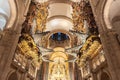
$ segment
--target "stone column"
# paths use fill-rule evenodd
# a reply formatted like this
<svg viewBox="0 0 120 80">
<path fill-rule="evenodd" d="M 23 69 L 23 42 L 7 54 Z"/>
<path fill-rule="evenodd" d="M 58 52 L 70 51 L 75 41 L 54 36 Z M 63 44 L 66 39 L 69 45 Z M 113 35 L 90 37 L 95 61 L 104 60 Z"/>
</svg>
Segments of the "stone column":
<svg viewBox="0 0 120 80">
<path fill-rule="evenodd" d="M 107 60 L 108 66 L 110 70 L 111 75 L 113 79 L 114 80 L 120 80 L 120 75 L 119 77 L 120 71 L 120 46 L 117 41 L 116 39 L 113 31 L 107 31 L 106 29 L 106 32 L 102 32 L 100 33 L 101 35 L 101 39 L 104 51 L 105 51 L 105 56 Z"/>
<path fill-rule="evenodd" d="M 115 35 L 115 32 L 112 30 L 107 29 L 106 25 L 107 26 L 104 21 L 104 13 L 103 15 L 104 11 L 104 6 L 106 5 L 106 1 L 108 0 L 97 0 L 97 2 L 94 0 L 90 0 L 90 1 L 94 15 L 96 22 L 97 23 L 100 35 L 100 37 L 103 47 L 104 52 L 105 50 L 105 56 L 107 61 L 108 67 L 109 67 L 112 78 L 112 80 L 120 80 L 120 75 L 119 77 L 120 71 L 120 45 L 119 45 Z M 95 2 L 97 3 L 94 3 Z M 96 4 L 98 5 L 95 5 Z"/>
<path fill-rule="evenodd" d="M 39 72 L 37 78 L 38 76 L 38 80 L 44 80 L 44 76 L 45 70 L 44 71 L 45 67 L 45 62 L 42 62 Z"/>
<path fill-rule="evenodd" d="M 20 34 L 14 31 L 10 30 L 6 30 L 5 29 L 4 34 L 1 41 L 0 42 L 0 80 L 6 80 L 7 75 L 8 73 L 8 69 L 9 69 L 12 62 L 12 58 L 13 58 L 16 47 L 19 39 Z"/>
<path fill-rule="evenodd" d="M 74 75 L 73 73 L 74 77 L 74 80 L 82 80 L 81 70 L 79 68 L 77 64 L 78 63 L 74 63 L 74 73 L 73 71 Z M 71 78 L 71 80 L 72 80 L 72 79 Z"/>
<path fill-rule="evenodd" d="M 92 60 L 88 58 L 88 60 L 90 72 L 92 79 L 93 80 L 97 80 L 97 73 L 92 71 L 94 70 L 93 69 Z"/>
<path fill-rule="evenodd" d="M 72 66 L 76 64 L 72 62 L 69 63 L 69 68 L 70 80 L 74 80 L 74 66 Z"/>
</svg>

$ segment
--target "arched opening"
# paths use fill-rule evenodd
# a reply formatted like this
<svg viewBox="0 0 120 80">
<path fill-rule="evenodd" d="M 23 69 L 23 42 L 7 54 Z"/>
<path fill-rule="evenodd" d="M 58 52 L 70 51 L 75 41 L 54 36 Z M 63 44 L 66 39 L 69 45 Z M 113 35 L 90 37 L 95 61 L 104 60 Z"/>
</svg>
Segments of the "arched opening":
<svg viewBox="0 0 120 80">
<path fill-rule="evenodd" d="M 57 41 L 64 41 L 69 39 L 68 35 L 64 34 L 65 33 L 57 32 L 59 33 L 52 34 L 50 38 L 51 39 Z"/>
<path fill-rule="evenodd" d="M 10 14 L 9 15 L 8 20 L 6 24 L 6 29 L 11 28 L 13 28 L 13 26 L 15 22 L 17 15 L 17 9 L 15 8 L 17 8 L 15 0 L 5 0 L 7 1 L 8 1 L 9 6 L 8 10 Z M 3 1 L 4 1 L 4 0 L 3 0 Z"/>
<path fill-rule="evenodd" d="M 108 29 L 111 29 L 112 27 L 111 22 L 112 24 L 113 19 L 116 20 L 114 18 L 116 17 L 120 18 L 117 16 L 120 16 L 120 9 L 117 7 L 120 7 L 120 4 L 119 6 L 120 1 L 118 0 L 108 0 L 106 3 L 104 11 L 104 15 L 105 21 L 106 24 Z"/>
<path fill-rule="evenodd" d="M 7 21 L 6 20 L 4 16 L 0 15 L 0 31 L 2 31 L 3 30 L 5 26 Z"/>
<path fill-rule="evenodd" d="M 118 0 L 114 1 L 113 1 L 110 7 L 110 14 L 109 12 L 110 21 L 112 25 L 113 30 L 115 30 L 116 34 L 119 34 L 119 35 L 117 35 L 120 36 L 120 28 L 119 24 L 120 26 L 120 9 L 117 7 L 120 7 L 119 2 L 120 4 L 120 1 Z M 120 39 L 119 36 L 118 39 L 119 38 L 118 40 L 120 40 Z M 114 9 L 114 13 L 113 11 Z"/>
<path fill-rule="evenodd" d="M 115 32 L 117 41 L 118 41 L 119 44 L 120 41 L 120 25 L 119 27 L 120 23 L 120 9 L 117 7 L 120 7 L 119 2 L 120 4 L 120 1 L 118 0 L 108 0 L 105 6 L 104 13 L 104 15 L 105 23 L 108 29 L 111 29 Z"/>
<path fill-rule="evenodd" d="M 101 74 L 101 80 L 110 80 L 110 78 L 108 74 L 104 72 Z"/>
<path fill-rule="evenodd" d="M 7 0 L 0 0 L 0 31 L 2 31 L 5 27 L 7 22 L 10 17 L 10 8 L 9 1 Z"/>
<path fill-rule="evenodd" d="M 14 72 L 8 77 L 8 80 L 18 80 L 17 74 L 18 73 Z"/>
<path fill-rule="evenodd" d="M 58 32 L 51 34 L 51 35 L 49 39 L 49 46 L 53 48 L 57 46 L 60 47 L 69 47 L 70 46 L 69 42 L 70 44 L 70 39 L 68 35 L 64 33 L 60 32 Z"/>
<path fill-rule="evenodd" d="M 68 55 L 67 57 L 66 53 L 60 51 L 64 51 L 64 48 L 57 47 L 53 49 L 55 50 L 53 51 L 57 51 L 55 52 L 51 55 L 50 60 L 53 60 L 53 62 L 49 63 L 49 72 L 48 77 L 49 79 L 47 80 L 70 80 L 69 71 L 69 63 L 64 61 L 68 59 Z"/>
</svg>

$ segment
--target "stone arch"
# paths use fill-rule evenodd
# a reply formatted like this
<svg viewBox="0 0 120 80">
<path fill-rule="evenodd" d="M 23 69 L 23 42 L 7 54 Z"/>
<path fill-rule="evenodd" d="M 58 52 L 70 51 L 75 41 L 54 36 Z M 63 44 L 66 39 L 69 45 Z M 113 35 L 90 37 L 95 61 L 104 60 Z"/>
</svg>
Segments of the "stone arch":
<svg viewBox="0 0 120 80">
<path fill-rule="evenodd" d="M 119 6 L 120 0 L 108 0 L 106 3 L 106 5 L 104 11 L 104 17 L 105 23 L 108 29 L 111 29 L 115 32 L 117 41 L 120 43 L 120 25 L 119 27 L 120 23 L 120 8 L 119 10 L 120 4 Z"/>
<path fill-rule="evenodd" d="M 104 19 L 108 29 L 110 29 L 114 26 L 112 24 L 115 22 L 120 20 L 120 8 L 119 10 L 120 4 L 119 6 L 120 1 L 118 0 L 108 0 L 106 3 L 104 10 Z"/>
<path fill-rule="evenodd" d="M 109 12 L 111 4 L 113 0 L 109 0 L 108 2 L 107 0 L 104 10 L 104 18 L 107 28 L 110 29 L 112 28 L 109 17 Z"/>
<path fill-rule="evenodd" d="M 72 34 L 65 30 L 55 30 L 51 31 L 51 32 L 48 36 L 48 40 L 52 34 L 59 32 L 66 34 L 69 36 L 70 40 L 74 39 L 73 38 Z"/>
<path fill-rule="evenodd" d="M 100 78 L 100 80 L 111 80 L 111 79 L 108 73 L 106 72 L 102 72 Z"/>
<path fill-rule="evenodd" d="M 97 76 L 97 80 L 112 80 L 112 77 L 110 73 L 108 68 L 103 68 L 105 69 L 101 69 L 98 73 Z"/>
<path fill-rule="evenodd" d="M 72 43 L 74 39 L 74 36 L 69 32 L 65 30 L 53 30 L 53 32 L 52 30 L 50 34 L 48 34 L 47 39 L 49 44 L 49 39 L 51 35 L 55 33 L 60 32 L 65 34 L 69 37 L 71 46 L 72 46 L 73 43 Z"/>
<path fill-rule="evenodd" d="M 10 5 L 8 0 L 1 0 L 0 3 L 0 29 L 3 30 L 5 29 L 3 28 L 5 28 L 9 18 L 10 18 Z"/>
<path fill-rule="evenodd" d="M 8 22 L 7 23 L 6 28 L 12 28 L 14 24 L 17 17 L 17 8 L 15 0 L 7 0 L 9 1 L 10 9 L 10 17 Z"/>
<path fill-rule="evenodd" d="M 5 27 L 8 20 L 8 18 L 6 17 L 7 16 L 1 13 L 0 14 L 0 31 L 3 31 Z"/>
<path fill-rule="evenodd" d="M 18 76 L 16 72 L 11 71 L 8 75 L 7 79 L 5 80 L 18 80 Z"/>
</svg>

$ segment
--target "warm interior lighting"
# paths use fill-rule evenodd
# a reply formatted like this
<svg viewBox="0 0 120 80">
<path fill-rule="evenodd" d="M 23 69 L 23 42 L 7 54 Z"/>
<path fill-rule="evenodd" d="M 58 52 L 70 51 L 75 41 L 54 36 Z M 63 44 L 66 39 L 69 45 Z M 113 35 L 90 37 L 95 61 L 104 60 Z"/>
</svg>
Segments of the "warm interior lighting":
<svg viewBox="0 0 120 80">
<path fill-rule="evenodd" d="M 72 22 L 69 21 L 65 19 L 59 18 L 55 18 L 57 19 L 49 20 L 51 21 L 47 22 L 46 27 L 46 31 L 58 29 L 63 29 L 69 31 L 67 30 L 72 30 L 73 26 Z"/>
<path fill-rule="evenodd" d="M 47 0 L 34 0 L 40 3 L 43 3 L 49 1 Z"/>
<path fill-rule="evenodd" d="M 70 76 L 69 75 L 68 76 L 69 72 L 68 62 L 65 62 L 65 60 L 69 57 L 64 53 L 65 49 L 60 47 L 58 47 L 54 48 L 54 50 L 55 51 L 51 56 L 51 60 L 55 61 L 54 62 L 50 62 L 49 65 L 49 76 L 48 74 L 49 78 L 48 80 L 69 80 Z"/>
</svg>

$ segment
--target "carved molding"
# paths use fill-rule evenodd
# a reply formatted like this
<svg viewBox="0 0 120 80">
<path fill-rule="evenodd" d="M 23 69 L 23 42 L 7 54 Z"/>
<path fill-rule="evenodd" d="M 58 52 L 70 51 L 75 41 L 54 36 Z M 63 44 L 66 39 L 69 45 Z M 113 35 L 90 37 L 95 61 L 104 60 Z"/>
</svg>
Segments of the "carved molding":
<svg viewBox="0 0 120 80">
<path fill-rule="evenodd" d="M 62 15 L 56 15 L 54 16 L 53 16 L 47 19 L 47 23 L 48 22 L 54 19 L 60 18 L 65 19 L 71 22 L 73 22 L 72 19 L 66 16 Z"/>
</svg>

